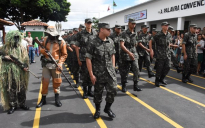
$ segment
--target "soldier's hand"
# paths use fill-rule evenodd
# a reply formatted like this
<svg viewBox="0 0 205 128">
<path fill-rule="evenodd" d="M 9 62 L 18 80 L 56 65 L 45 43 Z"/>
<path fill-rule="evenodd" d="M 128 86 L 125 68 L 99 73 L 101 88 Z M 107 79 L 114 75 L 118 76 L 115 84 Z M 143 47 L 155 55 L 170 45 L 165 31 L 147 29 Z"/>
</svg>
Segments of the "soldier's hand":
<svg viewBox="0 0 205 128">
<path fill-rule="evenodd" d="M 134 54 L 130 52 L 129 55 L 129 56 L 131 60 L 135 60 L 134 55 Z"/>
<path fill-rule="evenodd" d="M 80 67 L 82 66 L 82 62 L 78 59 L 78 63 Z"/>
<path fill-rule="evenodd" d="M 24 68 L 24 71 L 27 72 L 28 70 L 28 68 Z"/>
<path fill-rule="evenodd" d="M 6 56 L 3 58 L 7 58 L 5 59 L 13 61 L 10 57 L 11 56 Z"/>
<path fill-rule="evenodd" d="M 93 85 L 95 85 L 96 79 L 97 78 L 93 75 L 91 75 L 90 78 Z"/>
<path fill-rule="evenodd" d="M 146 49 L 146 51 L 150 53 L 150 49 Z"/>
<path fill-rule="evenodd" d="M 154 53 L 152 49 L 150 52 L 150 56 L 153 60 Z"/>
<path fill-rule="evenodd" d="M 185 61 L 186 59 L 187 61 L 187 55 L 185 53 L 183 57 Z"/>
</svg>

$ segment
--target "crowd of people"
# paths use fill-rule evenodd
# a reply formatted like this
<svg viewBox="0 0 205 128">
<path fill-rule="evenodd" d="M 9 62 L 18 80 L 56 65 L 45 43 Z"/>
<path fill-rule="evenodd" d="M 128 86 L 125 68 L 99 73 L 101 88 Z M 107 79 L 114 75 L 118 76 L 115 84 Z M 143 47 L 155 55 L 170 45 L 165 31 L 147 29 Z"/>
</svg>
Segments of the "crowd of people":
<svg viewBox="0 0 205 128">
<path fill-rule="evenodd" d="M 157 32 L 156 28 L 152 28 L 151 32 L 148 32 L 149 27 L 146 25 L 142 25 L 140 32 L 135 32 L 136 22 L 134 19 L 130 18 L 128 24 L 128 28 L 123 31 L 121 25 L 115 25 L 114 32 L 111 34 L 111 26 L 107 23 L 98 23 L 98 30 L 92 29 L 92 20 L 87 18 L 84 25 L 80 23 L 79 28 L 74 28 L 65 35 L 61 36 L 54 26 L 49 26 L 45 32 L 45 37 L 42 37 L 39 42 L 37 38 L 33 39 L 30 32 L 28 32 L 28 36 L 24 39 L 19 35 L 15 37 L 13 33 L 19 33 L 17 30 L 7 34 L 7 42 L 3 47 L 1 55 L 0 68 L 5 66 L 13 68 L 11 71 L 2 70 L 0 80 L 3 80 L 5 84 L 1 90 L 5 94 L 3 105 L 8 114 L 12 114 L 17 109 L 17 98 L 20 97 L 21 102 L 19 105 L 22 109 L 27 110 L 30 108 L 25 105 L 25 90 L 28 84 L 28 80 L 19 83 L 16 79 L 22 79 L 27 73 L 29 64 L 35 63 L 34 57 L 36 53 L 38 57 L 41 53 L 42 77 L 42 98 L 36 107 L 39 108 L 46 104 L 46 97 L 48 93 L 48 88 L 51 77 L 55 96 L 55 104 L 58 108 L 62 106 L 59 95 L 60 93 L 60 86 L 62 82 L 61 73 L 63 64 L 66 63 L 76 82 L 75 88 L 79 87 L 80 80 L 82 80 L 83 94 L 83 99 L 87 99 L 89 96 L 94 97 L 94 101 L 96 109 L 94 116 L 95 120 L 99 118 L 103 92 L 104 88 L 107 90 L 106 101 L 104 112 L 108 114 L 109 117 L 113 118 L 117 117 L 111 109 L 114 99 L 117 94 L 117 80 L 116 73 L 119 73 L 121 77 L 122 92 L 126 92 L 128 75 L 131 71 L 133 74 L 133 91 L 142 91 L 138 83 L 141 71 L 145 66 L 149 77 L 155 77 L 155 86 L 158 87 L 167 85 L 165 79 L 172 65 L 175 67 L 178 73 L 182 72 L 182 82 L 185 83 L 189 82 L 192 83 L 191 74 L 197 74 L 204 73 L 205 65 L 204 45 L 205 29 L 204 27 L 202 32 L 195 24 L 190 24 L 188 32 L 184 33 L 181 31 L 175 31 L 173 27 L 167 22 L 161 22 L 161 31 Z M 14 54 L 25 64 L 16 65 L 10 55 Z M 152 72 L 151 62 L 155 62 L 156 75 Z M 21 72 L 20 78 L 14 74 L 13 76 L 7 73 L 12 73 L 12 71 Z M 8 47 L 12 47 L 14 50 L 6 51 Z M 38 46 L 39 43 L 46 48 Z M 25 53 L 26 50 L 28 54 L 19 54 L 21 53 Z M 11 82 L 6 82 L 10 80 L 14 80 Z M 92 87 L 94 87 L 94 92 L 92 91 Z M 15 40 L 8 40 L 12 38 Z M 24 90 L 18 90 L 22 88 Z"/>
</svg>

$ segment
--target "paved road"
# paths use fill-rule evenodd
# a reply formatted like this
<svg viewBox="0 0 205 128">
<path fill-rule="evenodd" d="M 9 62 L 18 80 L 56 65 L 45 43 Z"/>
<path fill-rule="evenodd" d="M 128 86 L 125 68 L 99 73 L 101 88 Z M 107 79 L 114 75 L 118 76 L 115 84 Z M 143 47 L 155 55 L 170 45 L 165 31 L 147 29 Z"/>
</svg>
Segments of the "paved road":
<svg viewBox="0 0 205 128">
<path fill-rule="evenodd" d="M 40 97 L 39 92 L 41 85 L 41 81 L 30 75 L 30 79 L 26 102 L 30 107 L 30 111 L 17 110 L 13 115 L 9 115 L 0 108 L 0 128 L 25 128 L 29 127 L 40 128 L 95 128 L 103 127 L 114 128 L 170 128 L 174 127 L 197 128 L 205 128 L 205 94 L 205 78 L 198 76 L 192 76 L 194 83 L 192 84 L 185 84 L 181 82 L 181 74 L 176 73 L 174 69 L 170 70 L 166 80 L 169 84 L 166 88 L 162 87 L 159 88 L 154 86 L 154 78 L 147 78 L 147 71 L 144 69 L 141 73 L 141 78 L 139 84 L 143 91 L 139 92 L 134 92 L 132 89 L 132 74 L 129 75 L 127 86 L 128 92 L 123 94 L 121 91 L 120 78 L 119 74 L 117 75 L 118 79 L 118 93 L 113 104 L 112 109 L 115 113 L 117 117 L 112 120 L 103 111 L 105 104 L 105 92 L 104 94 L 101 113 L 102 118 L 95 120 L 92 115 L 95 111 L 93 102 L 93 98 L 91 98 L 84 100 L 79 96 L 77 96 L 73 90 L 68 85 L 64 77 L 62 82 L 60 98 L 63 105 L 60 109 L 54 106 L 54 96 L 52 88 L 52 84 L 50 84 L 49 91 L 47 98 L 47 104 L 40 109 L 36 109 L 35 107 Z M 30 66 L 31 70 L 40 76 L 42 71 L 39 60 L 36 59 L 37 63 Z M 64 71 L 74 85 L 72 77 L 64 66 Z M 80 86 L 77 90 L 80 96 L 83 93 Z"/>
</svg>

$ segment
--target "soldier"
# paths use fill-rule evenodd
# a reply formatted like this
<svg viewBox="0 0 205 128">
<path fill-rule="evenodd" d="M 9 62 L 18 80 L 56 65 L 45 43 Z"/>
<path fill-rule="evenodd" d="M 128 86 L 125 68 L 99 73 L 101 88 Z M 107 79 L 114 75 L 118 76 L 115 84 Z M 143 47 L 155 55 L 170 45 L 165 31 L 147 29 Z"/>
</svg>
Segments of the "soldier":
<svg viewBox="0 0 205 128">
<path fill-rule="evenodd" d="M 48 36 L 44 38 L 44 41 L 42 45 L 47 49 L 41 49 L 40 48 L 40 52 L 44 55 L 44 58 L 42 60 L 43 69 L 42 74 L 42 90 L 41 95 L 42 93 L 42 98 L 40 102 L 36 107 L 38 108 L 41 107 L 46 104 L 46 96 L 48 93 L 48 88 L 50 80 L 51 76 L 52 78 L 53 86 L 53 90 L 55 94 L 55 104 L 57 107 L 61 107 L 62 105 L 62 104 L 59 99 L 60 87 L 60 86 L 62 82 L 61 76 L 61 72 L 59 70 L 60 67 L 62 70 L 62 65 L 66 59 L 67 55 L 66 43 L 65 42 L 62 38 L 59 38 L 59 34 L 54 26 L 49 26 L 45 32 Z M 59 67 L 56 67 L 55 65 L 50 59 L 45 51 L 46 50 L 48 50 L 54 58 L 58 63 Z"/>
<path fill-rule="evenodd" d="M 72 67 L 73 71 L 72 70 L 74 77 L 74 79 L 76 82 L 75 88 L 78 88 L 79 86 L 79 74 L 80 68 L 78 64 L 78 61 L 75 49 L 76 48 L 72 45 L 75 45 L 76 40 L 77 42 L 77 37 L 78 29 L 76 28 L 72 29 L 74 30 L 74 34 L 71 38 L 70 40 L 71 40 L 70 44 L 73 49 L 73 64 L 72 62 L 73 66 L 73 69 Z"/>
<path fill-rule="evenodd" d="M 188 82 L 193 83 L 193 81 L 190 77 L 192 73 L 193 74 L 196 73 L 197 67 L 197 55 L 196 51 L 197 39 L 197 35 L 195 34 L 196 32 L 197 26 L 196 24 L 192 24 L 189 26 L 190 30 L 190 31 L 185 34 L 184 37 L 182 45 L 182 51 L 184 59 L 184 69 L 182 75 L 182 81 L 183 83 L 187 83 Z"/>
<path fill-rule="evenodd" d="M 111 107 L 112 103 L 114 102 L 114 98 L 117 93 L 116 91 L 117 87 L 117 80 L 115 70 L 115 48 L 113 40 L 108 37 L 110 34 L 110 28 L 109 24 L 105 23 L 100 23 L 98 24 L 99 30 L 99 35 L 89 42 L 88 46 L 87 44 L 86 62 L 90 77 L 91 81 L 94 86 L 94 102 L 96 107 L 96 111 L 93 118 L 98 119 L 100 116 L 100 105 L 102 101 L 102 96 L 104 88 L 105 87 L 107 91 L 106 100 L 106 105 L 104 111 L 104 112 L 108 114 L 109 117 L 114 118 L 117 116 L 112 112 Z"/>
<path fill-rule="evenodd" d="M 120 64 L 120 57 L 119 59 L 120 55 L 120 48 L 121 50 L 120 45 L 120 40 L 121 34 L 120 36 L 121 32 L 121 26 L 119 25 L 115 25 L 115 30 L 110 36 L 110 37 L 114 42 L 116 54 L 115 55 L 115 65 L 118 65 L 118 69 L 120 66 L 119 67 Z M 116 71 L 117 73 L 117 70 Z"/>
<path fill-rule="evenodd" d="M 81 75 L 83 83 L 82 84 L 84 92 L 83 97 L 85 100 L 89 96 L 93 97 L 92 86 L 86 64 L 86 60 L 85 56 L 86 52 L 86 48 L 88 41 L 89 36 L 92 40 L 97 34 L 97 32 L 96 31 L 92 29 L 92 20 L 90 18 L 86 18 L 88 19 L 85 19 L 85 30 L 83 30 L 77 34 L 77 40 L 73 46 L 74 48 L 75 46 L 76 56 L 77 54 L 78 63 L 81 68 Z"/>
<path fill-rule="evenodd" d="M 73 66 L 73 62 L 72 64 L 73 60 L 73 53 L 70 49 L 69 51 L 69 47 L 71 47 L 70 42 L 71 44 L 71 38 L 73 35 L 73 31 L 69 31 L 69 35 L 65 41 L 66 41 L 67 45 L 67 52 L 68 56 L 67 59 L 66 63 L 67 61 L 67 65 L 69 69 L 69 70 L 71 73 L 72 74 L 73 74 L 72 70 Z"/>
<path fill-rule="evenodd" d="M 152 34 L 150 40 L 153 40 L 153 38 L 157 33 L 156 28 L 152 28 Z M 155 47 L 157 46 L 155 44 L 157 43 L 152 43 L 152 48 L 154 53 L 155 53 Z M 155 63 L 154 69 L 156 69 L 156 60 Z M 156 54 L 153 54 L 155 55 L 152 57 L 156 58 Z M 151 62 L 154 60 L 150 57 L 151 58 Z"/>
<path fill-rule="evenodd" d="M 170 45 L 170 48 L 171 60 L 173 64 L 177 71 L 177 73 L 179 73 L 183 70 L 178 66 L 178 58 L 176 58 L 173 48 L 178 48 L 178 45 L 175 45 L 175 40 L 173 38 L 174 35 L 172 35 L 171 39 L 172 41 Z M 171 35 L 174 31 L 174 28 L 171 26 L 169 26 L 168 31 Z"/>
<path fill-rule="evenodd" d="M 80 32 L 86 27 L 82 24 L 80 24 L 79 27 L 79 32 Z"/>
<path fill-rule="evenodd" d="M 138 51 L 137 49 L 139 56 L 139 69 L 141 72 L 143 64 L 144 61 L 145 65 L 147 68 L 149 78 L 153 77 L 154 76 L 156 75 L 152 72 L 152 69 L 150 65 L 151 61 L 150 63 L 150 49 L 148 48 L 149 42 L 151 38 L 151 37 L 148 33 L 147 31 L 149 27 L 146 26 L 148 25 L 143 25 L 141 26 L 142 32 L 139 36 L 138 41 Z"/>
<path fill-rule="evenodd" d="M 150 48 L 150 55 L 152 59 L 153 57 L 153 55 L 156 54 L 156 64 L 157 62 L 156 73 L 155 86 L 160 87 L 159 82 L 160 82 L 164 85 L 160 85 L 166 87 L 164 86 L 168 84 L 164 81 L 164 79 L 168 73 L 170 69 L 171 65 L 170 58 L 170 51 L 171 35 L 168 31 L 168 26 L 171 25 L 167 22 L 162 22 L 161 27 L 162 27 L 162 31 L 156 34 L 150 42 L 149 46 Z M 154 54 L 152 47 L 153 44 L 151 43 L 156 43 L 156 51 Z"/>
<path fill-rule="evenodd" d="M 138 86 L 139 77 L 139 73 L 138 58 L 139 58 L 136 50 L 137 42 L 136 37 L 136 33 L 134 31 L 136 25 L 136 21 L 134 19 L 130 18 L 129 20 L 128 27 L 129 27 L 126 31 L 122 33 L 121 37 L 122 37 L 120 41 L 120 45 L 122 50 L 120 52 L 121 57 L 122 61 L 121 68 L 120 66 L 121 72 L 121 78 L 122 88 L 122 92 L 126 92 L 126 86 L 127 76 L 130 70 L 131 69 L 134 75 L 133 76 L 134 85 L 133 88 L 134 91 L 142 91 Z"/>
</svg>

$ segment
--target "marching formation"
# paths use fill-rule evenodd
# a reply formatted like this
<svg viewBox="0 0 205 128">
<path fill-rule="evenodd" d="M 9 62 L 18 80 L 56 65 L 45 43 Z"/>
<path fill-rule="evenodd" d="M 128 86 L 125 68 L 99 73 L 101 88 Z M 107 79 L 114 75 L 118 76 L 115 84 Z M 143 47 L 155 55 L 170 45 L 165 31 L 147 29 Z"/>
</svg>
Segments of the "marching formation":
<svg viewBox="0 0 205 128">
<path fill-rule="evenodd" d="M 161 22 L 161 31 L 157 32 L 155 27 L 152 30 L 152 34 L 148 34 L 148 25 L 142 25 L 139 33 L 135 32 L 136 25 L 136 21 L 130 17 L 127 30 L 122 31 L 122 27 L 119 25 L 115 25 L 114 32 L 111 34 L 111 26 L 107 23 L 98 23 L 98 30 L 92 29 L 92 20 L 88 17 L 85 21 L 85 25 L 81 24 L 80 23 L 79 28 L 75 28 L 66 35 L 61 37 L 59 33 L 54 26 L 49 26 L 45 32 L 46 36 L 41 42 L 36 37 L 35 42 L 39 44 L 40 48 L 42 67 L 42 97 L 41 101 L 37 104 L 36 108 L 39 108 L 46 104 L 46 96 L 48 93 L 48 88 L 51 76 L 52 79 L 55 104 L 58 108 L 62 106 L 59 95 L 60 95 L 60 86 L 62 82 L 61 73 L 69 83 L 69 81 L 62 71 L 64 62 L 68 66 L 69 70 L 73 75 L 76 82 L 75 88 L 79 87 L 80 80 L 82 80 L 83 94 L 83 99 L 87 99 L 89 97 L 94 97 L 94 101 L 96 109 L 94 116 L 95 120 L 100 117 L 103 90 L 105 88 L 107 92 L 106 97 L 106 104 L 103 111 L 111 118 L 117 117 L 111 109 L 114 99 L 117 94 L 117 82 L 116 73 L 119 73 L 121 77 L 122 92 L 127 92 L 126 86 L 128 74 L 131 72 L 133 73 L 133 91 L 142 91 L 138 82 L 143 67 L 146 67 L 149 78 L 156 77 L 155 82 L 155 86 L 158 87 L 162 86 L 165 87 L 168 83 L 165 82 L 165 78 L 169 71 L 172 64 L 176 69 L 178 73 L 182 72 L 182 82 L 185 83 L 189 82 L 191 83 L 194 81 L 189 77 L 193 74 L 197 72 L 197 55 L 196 51 L 197 47 L 197 39 L 196 30 L 197 26 L 191 23 L 189 31 L 184 36 L 182 44 L 182 53 L 184 60 L 183 70 L 178 64 L 178 59 L 175 55 L 173 49 L 178 46 L 173 41 L 173 37 L 172 33 L 175 29 L 167 22 Z M 6 43 L 0 50 L 0 82 L 1 100 L 3 108 L 8 111 L 8 114 L 12 114 L 16 110 L 18 106 L 22 109 L 29 110 L 29 107 L 25 105 L 26 95 L 26 91 L 28 86 L 29 76 L 29 57 L 26 49 L 21 44 L 22 37 L 20 31 L 11 31 L 6 36 Z M 156 74 L 152 73 L 151 63 L 155 61 Z"/>
</svg>

